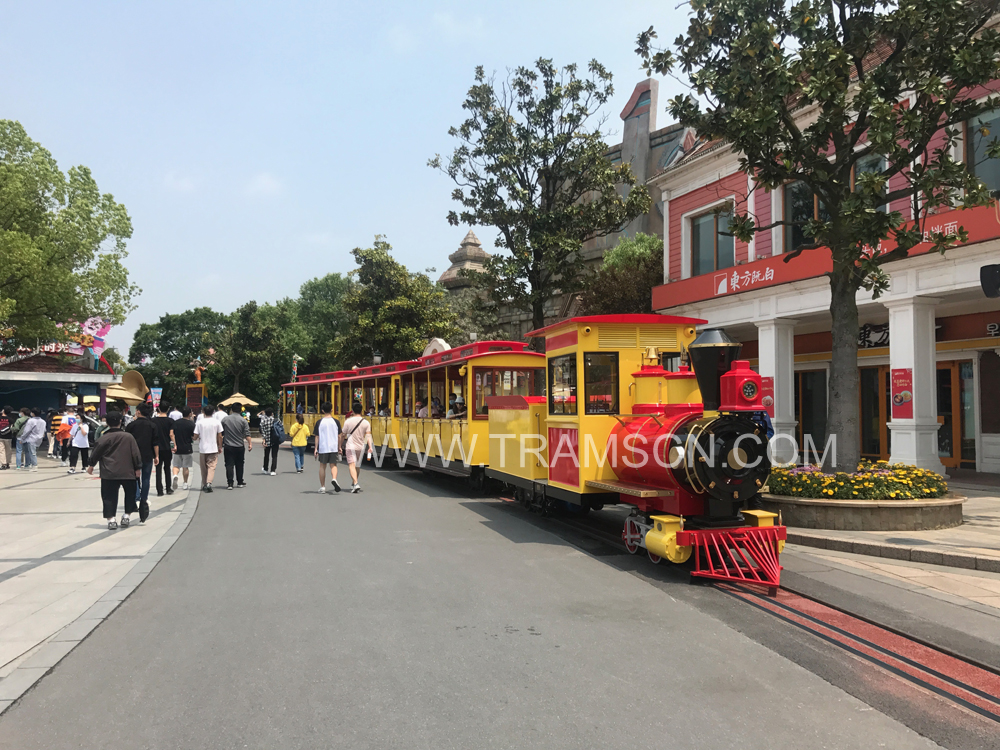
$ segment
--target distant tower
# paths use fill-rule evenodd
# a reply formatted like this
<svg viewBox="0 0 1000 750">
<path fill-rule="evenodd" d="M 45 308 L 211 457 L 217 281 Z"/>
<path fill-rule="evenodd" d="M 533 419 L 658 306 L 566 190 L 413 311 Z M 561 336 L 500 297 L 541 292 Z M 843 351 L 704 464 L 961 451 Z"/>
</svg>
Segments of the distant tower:
<svg viewBox="0 0 1000 750">
<path fill-rule="evenodd" d="M 468 269 L 474 271 L 481 271 L 490 254 L 483 250 L 481 243 L 474 232 L 470 229 L 460 245 L 459 249 L 449 255 L 450 266 L 438 279 L 453 295 L 472 286 L 472 280 L 458 274 L 463 269 Z"/>
</svg>

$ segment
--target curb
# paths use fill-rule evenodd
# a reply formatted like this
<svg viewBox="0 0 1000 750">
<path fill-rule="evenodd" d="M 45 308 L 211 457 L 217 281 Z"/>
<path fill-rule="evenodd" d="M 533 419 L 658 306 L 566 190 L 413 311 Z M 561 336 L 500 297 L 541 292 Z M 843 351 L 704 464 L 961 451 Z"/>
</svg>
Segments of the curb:
<svg viewBox="0 0 1000 750">
<path fill-rule="evenodd" d="M 75 620 L 41 643 L 37 651 L 0 681 L 0 716 L 15 703 L 43 677 L 47 674 L 117 608 L 146 578 L 186 529 L 197 509 L 201 491 L 192 489 L 180 515 L 168 530 L 122 579 L 85 612 Z"/>
<path fill-rule="evenodd" d="M 938 551 L 931 549 L 877 542 L 855 541 L 843 538 L 801 533 L 788 528 L 787 535 L 787 543 L 816 548 L 884 558 L 989 572 L 1000 573 L 1000 558 Z"/>
</svg>

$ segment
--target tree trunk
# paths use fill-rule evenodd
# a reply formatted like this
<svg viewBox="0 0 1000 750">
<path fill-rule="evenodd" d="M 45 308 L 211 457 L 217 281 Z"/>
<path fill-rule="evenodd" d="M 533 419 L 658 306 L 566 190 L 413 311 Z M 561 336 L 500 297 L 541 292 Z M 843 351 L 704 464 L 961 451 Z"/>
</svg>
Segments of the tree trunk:
<svg viewBox="0 0 1000 750">
<path fill-rule="evenodd" d="M 532 330 L 539 330 L 545 326 L 544 305 L 544 299 L 534 299 L 532 302 Z M 545 339 L 542 337 L 537 337 L 532 339 L 530 348 L 535 352 L 545 352 Z"/>
<path fill-rule="evenodd" d="M 828 452 L 824 464 L 824 471 L 836 470 L 854 472 L 860 459 L 858 346 L 857 342 L 859 326 L 855 281 L 852 268 L 840 269 L 835 262 L 835 269 L 831 277 L 832 359 L 830 370 L 827 435 L 835 438 L 836 453 L 835 466 L 833 451 Z"/>
<path fill-rule="evenodd" d="M 234 376 L 234 380 L 233 391 L 234 394 L 240 392 L 240 372 L 237 371 Z"/>
</svg>

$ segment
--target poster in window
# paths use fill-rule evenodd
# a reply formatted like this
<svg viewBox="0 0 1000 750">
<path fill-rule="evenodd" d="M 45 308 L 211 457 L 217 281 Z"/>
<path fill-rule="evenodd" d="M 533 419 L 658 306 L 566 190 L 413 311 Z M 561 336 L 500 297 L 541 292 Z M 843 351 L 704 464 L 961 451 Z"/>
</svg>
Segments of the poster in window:
<svg viewBox="0 0 1000 750">
<path fill-rule="evenodd" d="M 892 419 L 913 419 L 913 372 L 911 368 L 891 369 L 891 385 Z"/>
<path fill-rule="evenodd" d="M 773 420 L 775 416 L 774 401 L 774 378 L 770 376 L 761 377 L 761 397 L 762 403 L 769 417 Z"/>
</svg>

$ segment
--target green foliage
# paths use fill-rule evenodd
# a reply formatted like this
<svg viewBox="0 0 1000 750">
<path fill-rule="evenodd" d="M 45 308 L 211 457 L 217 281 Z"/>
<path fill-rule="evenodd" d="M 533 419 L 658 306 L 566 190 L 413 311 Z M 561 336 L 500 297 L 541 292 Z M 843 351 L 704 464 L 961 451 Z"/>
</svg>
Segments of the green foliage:
<svg viewBox="0 0 1000 750">
<path fill-rule="evenodd" d="M 247 384 L 252 383 L 257 391 L 254 395 L 261 395 L 258 390 L 267 383 L 267 378 L 262 373 L 272 361 L 273 348 L 280 339 L 276 316 L 267 312 L 254 301 L 249 301 L 239 308 L 228 318 L 217 339 L 217 343 L 212 347 L 209 334 L 204 335 L 202 358 L 215 360 L 215 368 L 212 374 L 213 381 L 223 388 L 224 398 L 241 391 L 245 384 L 240 382 L 245 375 L 257 374 L 256 378 L 248 379 Z M 232 393 L 225 393 L 224 383 L 228 383 Z M 266 402 L 271 402 L 275 398 L 272 393 Z M 222 374 L 226 379 L 220 382 Z"/>
<path fill-rule="evenodd" d="M 315 347 L 301 343 L 294 353 L 306 359 L 303 367 L 305 371 L 323 371 L 333 368 L 333 362 L 328 350 L 333 342 L 347 331 L 348 320 L 343 304 L 344 297 L 350 288 L 351 282 L 349 278 L 338 273 L 330 273 L 325 276 L 312 279 L 301 286 L 299 301 L 299 317 L 311 338 L 316 343 Z"/>
<path fill-rule="evenodd" d="M 6 339 L 4 346 L 15 348 L 20 342 L 34 346 L 37 340 L 64 340 L 75 331 L 73 325 L 62 328 L 57 325 L 99 316 L 120 324 L 134 307 L 131 300 L 140 290 L 130 283 L 124 261 L 126 240 L 132 236 L 132 226 L 125 207 L 115 202 L 112 194 L 101 194 L 88 168 L 78 165 L 64 175 L 50 153 L 29 137 L 19 122 L 0 119 L 0 331 Z"/>
<path fill-rule="evenodd" d="M 163 400 L 170 404 L 180 404 L 184 401 L 186 384 L 193 382 L 192 363 L 208 345 L 213 347 L 217 345 L 227 321 L 227 315 L 202 307 L 176 314 L 164 314 L 157 323 L 140 325 L 134 336 L 128 359 L 143 376 L 148 386 L 153 387 L 154 378 L 158 378 L 163 389 Z"/>
<path fill-rule="evenodd" d="M 497 318 L 495 303 L 478 288 L 464 288 L 457 291 L 447 292 L 445 298 L 456 319 L 456 326 L 459 332 L 455 338 L 447 341 L 454 347 L 476 340 L 485 340 L 507 337 Z"/>
<path fill-rule="evenodd" d="M 588 65 L 588 77 L 578 77 L 576 64 L 559 69 L 549 59 L 538 59 L 533 68 L 519 67 L 499 84 L 479 67 L 463 106 L 469 118 L 448 132 L 459 144 L 446 162 L 436 155 L 428 164 L 445 172 L 457 185 L 452 196 L 463 208 L 448 214 L 450 224 L 495 226 L 499 231 L 497 245 L 508 252 L 491 256 L 482 273 L 472 274 L 479 288 L 491 296 L 496 305 L 507 305 L 532 313 L 535 328 L 544 325 L 544 301 L 558 294 L 577 290 L 584 269 L 580 251 L 584 241 L 614 232 L 651 208 L 648 193 L 636 180 L 627 164 L 613 165 L 606 157 L 607 147 L 596 115 L 613 93 L 612 75 L 595 60 Z"/>
<path fill-rule="evenodd" d="M 943 497 L 947 492 L 947 484 L 942 476 L 934 472 L 903 464 L 889 464 L 883 460 L 876 463 L 866 462 L 860 463 L 856 472 L 823 473 L 818 466 L 809 466 L 785 468 L 773 467 L 768 483 L 771 492 L 778 495 L 813 498 L 846 499 L 899 500 Z"/>
<path fill-rule="evenodd" d="M 379 351 L 386 362 L 410 359 L 420 355 L 430 338 L 455 339 L 460 332 L 456 325 L 456 316 L 450 307 L 445 293 L 424 274 L 410 272 L 391 256 L 391 247 L 382 236 L 376 236 L 373 248 L 357 248 L 351 251 L 359 266 L 351 275 L 354 281 L 343 299 L 343 306 L 348 322 L 347 331 L 334 342 L 332 353 L 335 362 L 343 369 L 370 364 L 374 353 Z"/>
<path fill-rule="evenodd" d="M 582 297 L 582 313 L 586 315 L 621 314 L 640 314 L 652 312 L 651 299 L 652 287 L 663 283 L 663 241 L 654 236 L 639 233 L 633 238 L 624 238 L 616 246 L 605 253 L 601 267 L 586 280 Z"/>
</svg>

